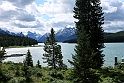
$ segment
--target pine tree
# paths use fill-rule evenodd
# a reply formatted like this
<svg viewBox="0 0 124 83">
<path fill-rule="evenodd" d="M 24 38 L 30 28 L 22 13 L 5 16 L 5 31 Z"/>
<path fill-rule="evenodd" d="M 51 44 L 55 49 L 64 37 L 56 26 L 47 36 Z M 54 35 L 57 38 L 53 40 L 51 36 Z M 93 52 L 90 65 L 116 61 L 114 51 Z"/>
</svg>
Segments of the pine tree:
<svg viewBox="0 0 124 83">
<path fill-rule="evenodd" d="M 4 54 L 5 56 L 6 52 L 4 48 L 0 47 L 0 83 L 2 81 L 4 77 L 4 72 L 3 74 L 1 67 L 2 69 L 1 65 L 2 67 L 2 61 L 4 58 Z"/>
<path fill-rule="evenodd" d="M 29 66 L 27 65 L 27 61 L 25 59 L 23 62 L 23 66 L 22 71 L 23 69 L 23 75 L 26 79 L 26 82 L 30 82 L 31 78 L 30 80 L 31 74 L 31 72 L 29 70 Z"/>
<path fill-rule="evenodd" d="M 73 73 L 74 83 L 98 83 L 99 79 L 99 75 L 96 73 L 96 69 L 100 69 L 103 64 L 103 57 L 102 50 L 100 50 L 104 47 L 104 43 L 103 30 L 101 26 L 103 23 L 104 19 L 102 11 L 102 8 L 100 6 L 100 1 L 98 0 L 76 0 L 76 4 L 75 2 L 76 7 L 74 7 L 74 18 L 78 19 L 78 20 L 76 23 L 75 21 L 76 25 L 77 33 L 76 31 L 77 37 L 77 45 L 75 49 L 76 54 L 72 56 L 73 60 L 74 61 L 68 61 L 74 66 Z"/>
<path fill-rule="evenodd" d="M 40 68 L 41 68 L 40 61 L 38 59 L 37 64 L 36 66 Z"/>
<path fill-rule="evenodd" d="M 55 32 L 53 28 L 52 27 L 51 32 L 47 38 L 46 37 L 46 42 L 43 44 L 45 44 L 44 48 L 45 54 L 43 54 L 44 57 L 42 58 L 47 60 L 43 62 L 45 63 L 49 64 L 47 65 L 54 69 L 61 68 L 61 66 L 59 65 L 63 64 L 62 58 L 63 58 L 62 54 L 61 53 L 61 46 L 57 44 L 57 40 L 55 38 Z"/>
<path fill-rule="evenodd" d="M 83 26 L 85 31 L 87 32 L 85 33 L 91 36 L 89 40 L 90 42 L 90 46 L 91 46 L 90 48 L 96 52 L 97 52 L 97 54 L 96 57 L 95 55 L 93 59 L 96 63 L 96 67 L 94 68 L 100 68 L 103 64 L 104 60 L 103 59 L 104 55 L 102 53 L 102 48 L 104 48 L 104 41 L 103 30 L 101 26 L 104 22 L 103 23 L 104 19 L 102 9 L 102 7 L 100 7 L 100 0 L 76 0 L 76 7 L 74 7 L 74 18 L 78 19 L 78 21 L 74 23 L 76 23 L 77 32 L 81 30 L 82 26 Z"/>
<path fill-rule="evenodd" d="M 63 60 L 63 58 L 61 50 L 61 46 L 59 45 L 58 44 L 56 48 L 55 46 L 56 50 L 55 48 L 55 53 L 57 56 L 56 55 L 58 69 L 66 69 L 67 67 L 63 62 L 62 58 Z"/>
<path fill-rule="evenodd" d="M 95 70 L 93 69 L 95 64 L 97 64 L 93 61 L 93 57 L 98 53 L 95 53 L 91 48 L 89 38 L 90 40 L 90 36 L 87 34 L 86 33 L 86 32 L 83 27 L 82 27 L 80 31 L 81 32 L 77 32 L 78 35 L 77 40 L 77 44 L 75 50 L 76 54 L 72 56 L 73 60 L 74 61 L 70 61 L 69 59 L 69 62 L 74 66 L 73 73 L 73 75 L 72 73 L 74 79 L 74 83 L 97 83 L 99 79 L 99 77 L 96 73 L 95 75 Z"/>
<path fill-rule="evenodd" d="M 33 62 L 32 57 L 30 51 L 29 49 L 26 55 L 26 62 L 27 66 L 29 66 L 33 67 Z"/>
<path fill-rule="evenodd" d="M 4 56 L 6 53 L 5 49 L 2 47 L 0 47 L 0 63 L 2 63 L 2 61 L 4 58 Z"/>
</svg>

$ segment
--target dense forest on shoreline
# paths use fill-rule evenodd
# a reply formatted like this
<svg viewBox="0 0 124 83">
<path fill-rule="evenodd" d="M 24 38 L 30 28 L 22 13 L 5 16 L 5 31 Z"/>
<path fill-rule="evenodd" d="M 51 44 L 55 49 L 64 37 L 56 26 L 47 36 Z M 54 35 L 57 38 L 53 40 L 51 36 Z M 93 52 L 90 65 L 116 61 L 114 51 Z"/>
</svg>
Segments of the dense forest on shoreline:
<svg viewBox="0 0 124 83">
<path fill-rule="evenodd" d="M 111 43 L 124 42 L 124 31 L 118 31 L 120 32 L 112 33 L 104 33 L 105 41 L 105 43 Z M 70 39 L 72 40 L 67 40 L 62 43 L 76 43 L 78 41 L 75 39 Z"/>
<path fill-rule="evenodd" d="M 0 34 L 0 46 L 4 47 L 13 46 L 28 46 L 33 45 L 39 43 L 37 41 L 31 38 L 22 36 L 14 36 L 7 34 Z"/>
</svg>

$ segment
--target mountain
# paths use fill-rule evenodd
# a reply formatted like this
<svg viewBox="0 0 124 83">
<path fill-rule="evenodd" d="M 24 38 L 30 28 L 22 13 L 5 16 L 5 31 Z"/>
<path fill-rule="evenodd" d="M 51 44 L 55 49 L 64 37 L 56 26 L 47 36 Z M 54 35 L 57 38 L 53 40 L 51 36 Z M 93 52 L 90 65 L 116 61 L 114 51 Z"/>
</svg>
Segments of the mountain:
<svg viewBox="0 0 124 83">
<path fill-rule="evenodd" d="M 64 29 L 60 29 L 59 32 L 58 30 L 56 34 L 55 34 L 57 41 L 62 42 L 66 40 L 76 38 L 75 31 L 76 33 L 76 28 L 72 27 L 65 27 Z"/>
<path fill-rule="evenodd" d="M 0 34 L 8 34 L 8 33 L 0 28 Z"/>
<path fill-rule="evenodd" d="M 75 35 L 76 29 L 75 27 L 65 27 L 65 28 L 58 30 L 55 34 L 55 38 L 56 38 L 58 42 L 63 42 L 63 41 L 76 38 L 76 33 Z M 38 41 L 39 42 L 45 42 L 46 41 L 46 37 L 50 34 L 48 33 L 44 34 Z"/>
<path fill-rule="evenodd" d="M 22 36 L 20 37 L 26 36 L 21 32 L 19 33 L 17 33 L 16 36 Z"/>
<path fill-rule="evenodd" d="M 7 30 L 2 30 L 0 27 L 0 34 L 7 34 L 15 36 L 25 36 L 22 32 L 18 33 L 11 32 Z"/>
<path fill-rule="evenodd" d="M 45 42 L 46 41 L 46 37 L 50 34 L 48 33 L 44 34 L 38 41 L 39 42 Z"/>
<path fill-rule="evenodd" d="M 22 36 L 28 37 L 34 39 L 38 41 L 42 36 L 39 34 L 38 35 L 35 31 L 34 33 L 29 31 L 28 30 L 27 35 L 25 35 L 21 32 L 17 33 L 11 32 L 7 30 L 2 30 L 0 27 L 0 34 L 8 34 L 14 36 L 19 36 L 24 37 Z"/>
<path fill-rule="evenodd" d="M 41 35 L 36 33 L 37 32 L 33 32 L 35 33 L 28 31 L 26 36 L 36 40 L 39 40 L 41 37 Z"/>
</svg>

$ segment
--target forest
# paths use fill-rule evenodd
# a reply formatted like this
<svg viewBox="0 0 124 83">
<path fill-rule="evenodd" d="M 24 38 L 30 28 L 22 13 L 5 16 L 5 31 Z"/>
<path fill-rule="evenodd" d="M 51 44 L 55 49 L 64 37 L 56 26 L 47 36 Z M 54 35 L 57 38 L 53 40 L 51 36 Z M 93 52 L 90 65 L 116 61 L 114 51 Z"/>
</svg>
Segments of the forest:
<svg viewBox="0 0 124 83">
<path fill-rule="evenodd" d="M 120 32 L 112 33 L 104 33 L 104 38 L 105 38 L 104 42 L 107 43 L 115 43 L 124 42 L 124 31 L 118 31 Z M 62 43 L 76 43 L 78 41 L 75 39 L 70 39 L 72 40 L 67 40 Z"/>
<path fill-rule="evenodd" d="M 70 68 L 67 68 L 66 64 L 64 64 L 62 58 L 63 58 L 61 50 L 61 46 L 57 44 L 55 37 L 54 31 L 55 30 L 51 29 L 51 34 L 47 37 L 47 41 L 44 44 L 44 48 L 43 48 L 45 52 L 43 55 L 43 62 L 48 64 L 47 65 L 46 67 L 41 66 L 43 65 L 39 63 L 42 62 L 38 60 L 36 65 L 33 65 L 33 61 L 31 52 L 30 51 L 29 49 L 27 52 L 24 61 L 19 63 L 15 63 L 10 61 L 6 62 L 1 62 L 6 58 L 2 56 L 5 54 L 6 54 L 5 49 L 0 50 L 0 83 L 76 83 L 75 80 L 76 82 L 74 75 L 74 67 Z M 116 63 L 114 67 L 110 66 L 106 67 L 103 66 L 99 69 L 92 69 L 91 67 L 90 71 L 94 71 L 89 75 L 93 76 L 94 74 L 98 76 L 100 78 L 96 78 L 92 79 L 91 83 L 94 83 L 94 81 L 92 81 L 97 79 L 99 81 L 96 83 L 120 83 L 124 82 L 124 78 L 123 80 L 124 74 L 124 64 L 120 63 Z M 91 77 L 86 77 L 89 78 L 93 78 Z M 90 67 L 88 63 L 87 65 Z M 78 83 L 82 83 L 84 82 L 80 82 Z M 69 62 L 72 63 L 74 62 Z M 89 71 L 88 72 L 89 74 Z"/>
<path fill-rule="evenodd" d="M 42 65 L 38 59 L 37 64 L 37 66 L 33 65 L 33 61 L 32 56 L 30 52 L 30 50 L 28 50 L 25 58 L 23 62 L 22 63 L 4 62 L 2 61 L 6 58 L 4 56 L 6 53 L 5 49 L 1 49 L 0 52 L 0 83 L 123 83 L 124 81 L 124 63 L 119 63 L 117 62 L 114 66 L 114 67 L 110 66 L 106 67 L 103 66 L 104 62 L 104 56 L 107 56 L 103 54 L 103 48 L 105 48 L 104 41 L 108 38 L 114 37 L 118 40 L 122 38 L 123 35 L 119 33 L 115 34 L 120 38 L 118 39 L 113 34 L 104 36 L 104 31 L 102 26 L 104 23 L 104 13 L 103 13 L 100 0 L 76 0 L 75 2 L 75 6 L 73 9 L 74 14 L 73 17 L 78 20 L 75 22 L 76 28 L 77 39 L 76 40 L 76 45 L 74 49 L 75 53 L 76 54 L 72 54 L 72 60 L 68 60 L 68 61 L 72 66 L 72 68 L 67 68 L 66 64 L 63 63 L 63 56 L 61 50 L 61 45 L 58 44 L 56 39 L 55 38 L 55 32 L 53 28 L 51 28 L 51 32 L 48 37 L 47 37 L 43 47 L 44 53 L 42 58 L 44 63 L 48 64 L 47 65 L 46 67 L 42 67 Z M 30 39 L 31 38 L 26 38 L 26 39 L 22 37 L 18 39 L 18 36 L 13 37 L 8 35 L 4 35 L 0 37 L 1 41 L 1 46 L 18 45 L 25 45 L 23 46 L 34 44 L 38 42 L 29 41 Z"/>
<path fill-rule="evenodd" d="M 37 41 L 33 39 L 28 37 L 14 36 L 7 34 L 0 34 L 0 46 L 2 47 L 15 46 L 30 46 L 35 44 L 39 44 L 38 43 Z"/>
</svg>

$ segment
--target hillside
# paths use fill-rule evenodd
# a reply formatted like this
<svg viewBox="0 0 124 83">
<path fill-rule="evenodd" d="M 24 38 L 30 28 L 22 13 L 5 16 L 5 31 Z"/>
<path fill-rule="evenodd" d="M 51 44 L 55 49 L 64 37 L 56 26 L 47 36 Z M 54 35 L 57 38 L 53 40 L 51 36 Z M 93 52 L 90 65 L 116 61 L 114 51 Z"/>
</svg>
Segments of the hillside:
<svg viewBox="0 0 124 83">
<path fill-rule="evenodd" d="M 104 33 L 105 39 L 105 43 L 113 43 L 120 42 L 124 42 L 124 31 L 120 31 L 116 33 Z M 76 38 L 73 39 L 64 41 L 64 43 L 76 43 Z"/>
<path fill-rule="evenodd" d="M 124 31 L 121 31 L 119 32 L 105 36 L 106 40 L 105 42 L 109 43 L 112 42 L 124 42 Z"/>
</svg>

